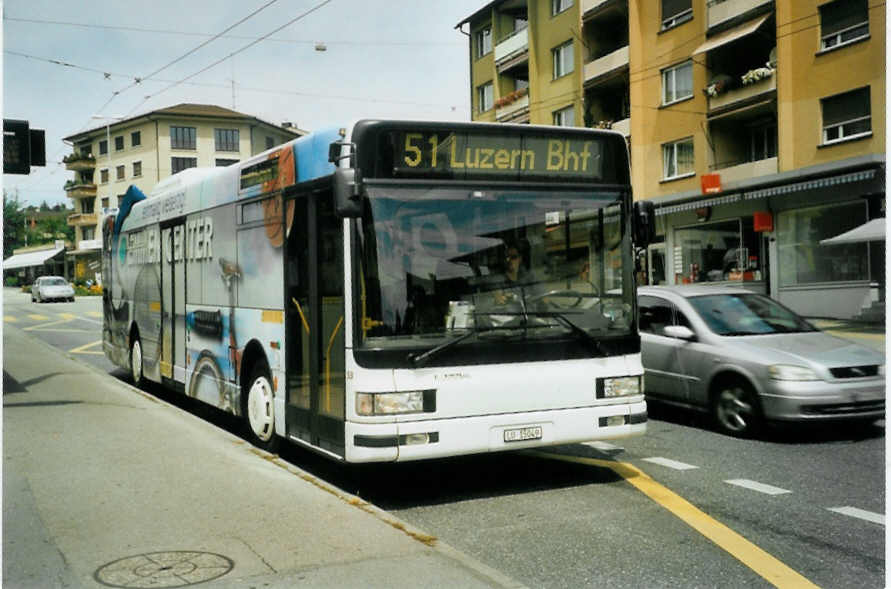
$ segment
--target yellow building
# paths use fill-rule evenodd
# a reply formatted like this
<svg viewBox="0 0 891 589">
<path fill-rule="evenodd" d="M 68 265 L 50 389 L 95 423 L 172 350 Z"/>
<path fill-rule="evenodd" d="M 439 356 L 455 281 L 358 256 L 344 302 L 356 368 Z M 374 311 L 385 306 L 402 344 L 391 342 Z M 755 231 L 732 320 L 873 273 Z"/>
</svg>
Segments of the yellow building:
<svg viewBox="0 0 891 589">
<path fill-rule="evenodd" d="M 804 315 L 866 318 L 884 316 L 884 240 L 822 245 L 823 241 L 884 215 L 885 135 L 885 4 L 865 0 L 495 0 L 457 25 L 469 36 L 473 120 L 613 128 L 629 138 L 635 199 L 652 199 L 656 206 L 660 239 L 647 252 L 648 281 L 656 284 L 698 282 L 739 285 L 771 295 Z"/>
<path fill-rule="evenodd" d="M 101 219 L 103 214 L 115 210 L 129 186 L 134 185 L 147 194 L 160 180 L 186 168 L 224 166 L 259 153 L 306 133 L 287 123 L 279 126 L 245 114 L 214 105 L 194 104 L 181 104 L 125 119 L 106 119 L 97 121 L 98 127 L 63 138 L 73 146 L 73 152 L 64 158 L 67 169 L 75 172 L 75 178 L 65 183 L 65 190 L 74 203 L 75 212 L 69 215 L 68 223 L 76 228 L 74 257 L 75 279 L 91 279 L 99 269 L 98 252 L 101 246 Z"/>
</svg>

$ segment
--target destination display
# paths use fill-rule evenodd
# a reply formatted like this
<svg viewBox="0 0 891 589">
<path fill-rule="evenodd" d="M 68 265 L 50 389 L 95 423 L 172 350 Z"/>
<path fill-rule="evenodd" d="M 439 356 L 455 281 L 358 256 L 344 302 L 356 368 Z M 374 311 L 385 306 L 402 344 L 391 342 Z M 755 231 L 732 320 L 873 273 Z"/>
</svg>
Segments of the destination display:
<svg viewBox="0 0 891 589">
<path fill-rule="evenodd" d="M 610 145 L 606 138 L 571 134 L 520 134 L 513 128 L 507 133 L 490 132 L 409 130 L 390 131 L 384 134 L 385 148 L 381 150 L 382 164 L 381 174 L 397 178 L 436 178 L 469 179 L 484 177 L 507 180 L 515 179 L 542 180 L 558 178 L 586 182 L 604 180 L 605 151 Z M 388 161 L 387 152 L 392 152 L 392 160 Z"/>
</svg>

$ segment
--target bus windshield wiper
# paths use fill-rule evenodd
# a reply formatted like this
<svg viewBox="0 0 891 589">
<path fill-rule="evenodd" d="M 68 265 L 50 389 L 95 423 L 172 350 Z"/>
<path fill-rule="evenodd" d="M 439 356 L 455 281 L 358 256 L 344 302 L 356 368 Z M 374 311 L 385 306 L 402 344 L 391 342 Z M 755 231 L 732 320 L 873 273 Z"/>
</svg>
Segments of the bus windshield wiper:
<svg viewBox="0 0 891 589">
<path fill-rule="evenodd" d="M 569 319 L 564 313 L 553 311 L 527 311 L 525 314 L 532 317 L 548 317 L 553 318 L 565 326 L 582 341 L 590 345 L 594 351 L 602 355 L 607 355 L 599 339 L 580 327 Z"/>
<path fill-rule="evenodd" d="M 408 355 L 408 360 L 416 367 L 421 367 L 432 357 L 468 339 L 479 332 L 475 328 L 471 328 L 468 332 L 444 342 L 426 351 L 419 354 L 413 352 Z"/>
</svg>

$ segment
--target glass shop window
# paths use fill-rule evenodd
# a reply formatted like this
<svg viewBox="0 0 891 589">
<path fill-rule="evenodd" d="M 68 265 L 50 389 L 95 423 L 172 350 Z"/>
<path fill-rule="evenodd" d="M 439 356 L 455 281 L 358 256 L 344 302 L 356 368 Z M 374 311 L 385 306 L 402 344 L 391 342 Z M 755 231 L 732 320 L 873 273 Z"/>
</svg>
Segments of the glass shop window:
<svg viewBox="0 0 891 589">
<path fill-rule="evenodd" d="M 708 282 L 743 281 L 762 281 L 762 259 L 760 234 L 754 231 L 752 216 L 739 219 L 735 219 L 676 229 L 674 235 L 674 247 L 672 258 L 675 283 L 682 284 Z"/>
</svg>

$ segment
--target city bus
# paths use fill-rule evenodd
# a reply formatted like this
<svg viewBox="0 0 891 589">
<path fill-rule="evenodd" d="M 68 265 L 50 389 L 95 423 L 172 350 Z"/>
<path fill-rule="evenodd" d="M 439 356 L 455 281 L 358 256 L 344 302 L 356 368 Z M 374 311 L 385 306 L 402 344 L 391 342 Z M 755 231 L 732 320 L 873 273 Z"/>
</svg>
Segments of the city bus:
<svg viewBox="0 0 891 589">
<path fill-rule="evenodd" d="M 309 134 L 228 167 L 188 169 L 161 181 L 147 196 L 131 185 L 116 214 L 103 220 L 103 352 L 138 384 L 153 381 L 240 417 L 249 441 L 272 452 L 285 440 L 345 462 L 405 461 L 592 441 L 644 434 L 647 420 L 635 293 L 635 247 L 645 247 L 653 232 L 652 204 L 632 201 L 628 152 L 623 136 L 610 131 L 542 126 L 363 120 L 348 126 Z"/>
</svg>

